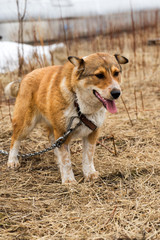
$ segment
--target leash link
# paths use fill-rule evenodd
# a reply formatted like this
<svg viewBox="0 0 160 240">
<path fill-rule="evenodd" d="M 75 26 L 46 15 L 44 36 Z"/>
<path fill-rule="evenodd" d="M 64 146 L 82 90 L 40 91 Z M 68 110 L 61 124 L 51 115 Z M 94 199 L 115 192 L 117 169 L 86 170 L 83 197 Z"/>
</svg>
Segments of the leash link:
<svg viewBox="0 0 160 240">
<path fill-rule="evenodd" d="M 69 135 L 81 125 L 81 120 L 79 120 L 79 121 L 75 127 L 73 128 L 72 129 L 72 124 L 74 120 L 74 119 L 78 118 L 79 119 L 78 117 L 71 117 L 69 124 L 67 128 L 67 130 L 64 134 L 64 135 L 58 138 L 55 142 L 55 143 L 52 144 L 51 147 L 46 148 L 43 150 L 37 152 L 24 154 L 19 154 L 17 155 L 18 157 L 27 158 L 42 154 L 43 153 L 45 153 L 52 150 L 57 147 L 58 148 L 62 147 L 61 146 L 66 140 Z M 0 150 L 0 154 L 7 155 L 8 155 L 10 154 L 6 151 L 2 150 Z"/>
</svg>

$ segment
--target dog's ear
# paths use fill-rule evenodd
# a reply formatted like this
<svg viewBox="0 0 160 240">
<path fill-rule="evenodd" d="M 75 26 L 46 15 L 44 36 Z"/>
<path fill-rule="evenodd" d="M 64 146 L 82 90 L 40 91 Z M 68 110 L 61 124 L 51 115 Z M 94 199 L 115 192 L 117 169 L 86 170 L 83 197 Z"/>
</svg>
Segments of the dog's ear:
<svg viewBox="0 0 160 240">
<path fill-rule="evenodd" d="M 123 56 L 119 55 L 120 54 L 116 54 L 114 55 L 119 64 L 125 64 L 129 62 L 129 60 Z"/>
<path fill-rule="evenodd" d="M 68 59 L 76 68 L 77 66 L 78 71 L 84 71 L 85 67 L 85 63 L 83 59 L 81 58 L 80 58 L 73 56 L 69 56 Z"/>
</svg>

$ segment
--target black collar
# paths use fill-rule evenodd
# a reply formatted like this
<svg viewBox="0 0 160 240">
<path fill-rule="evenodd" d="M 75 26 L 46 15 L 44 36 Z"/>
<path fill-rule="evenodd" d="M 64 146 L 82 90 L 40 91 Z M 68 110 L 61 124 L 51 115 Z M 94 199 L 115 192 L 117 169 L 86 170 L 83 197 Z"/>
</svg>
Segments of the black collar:
<svg viewBox="0 0 160 240">
<path fill-rule="evenodd" d="M 76 99 L 74 102 L 75 108 L 76 106 L 77 113 L 80 119 L 84 124 L 85 125 L 90 129 L 93 131 L 96 130 L 97 126 L 91 121 L 82 113 L 81 113 L 79 105 Z"/>
</svg>

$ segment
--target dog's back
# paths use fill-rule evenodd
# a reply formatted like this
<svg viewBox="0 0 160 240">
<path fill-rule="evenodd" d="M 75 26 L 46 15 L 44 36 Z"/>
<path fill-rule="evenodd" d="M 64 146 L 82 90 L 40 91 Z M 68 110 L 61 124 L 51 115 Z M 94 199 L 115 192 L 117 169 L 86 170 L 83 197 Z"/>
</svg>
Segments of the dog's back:
<svg viewBox="0 0 160 240">
<path fill-rule="evenodd" d="M 20 89 L 20 85 L 22 85 L 21 89 L 26 88 L 25 83 L 27 80 L 27 88 L 29 92 L 28 86 L 29 87 L 33 87 L 33 91 L 35 89 L 36 91 L 39 87 L 40 83 L 43 78 L 45 74 L 50 73 L 48 74 L 52 74 L 56 67 L 54 66 L 48 66 L 50 67 L 46 67 L 38 69 L 33 70 L 32 72 L 28 74 L 21 80 L 14 81 L 9 83 L 5 88 L 5 96 L 8 97 L 17 97 L 18 94 Z M 26 92 L 26 89 L 25 90 Z"/>
</svg>

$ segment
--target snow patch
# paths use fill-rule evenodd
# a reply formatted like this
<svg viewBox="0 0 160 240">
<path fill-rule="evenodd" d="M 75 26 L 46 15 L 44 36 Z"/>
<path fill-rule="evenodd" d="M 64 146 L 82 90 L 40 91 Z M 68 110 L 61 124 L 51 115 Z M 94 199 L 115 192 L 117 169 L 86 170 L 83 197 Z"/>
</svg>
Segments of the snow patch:
<svg viewBox="0 0 160 240">
<path fill-rule="evenodd" d="M 36 52 L 37 53 L 39 57 L 43 57 L 45 54 L 46 59 L 50 61 L 51 60 L 50 51 L 54 51 L 59 48 L 63 48 L 64 46 L 64 44 L 63 43 L 48 45 L 50 46 L 43 46 L 45 47 L 39 46 L 32 46 L 27 44 L 23 44 L 24 54 L 22 54 L 22 45 L 15 42 L 2 41 L 1 43 L 0 41 L 0 71 L 1 73 L 5 73 L 7 71 L 13 71 L 17 69 L 18 67 L 18 47 L 20 51 L 21 56 L 22 55 L 23 55 L 26 64 L 27 62 L 28 64 L 32 57 L 34 52 Z"/>
</svg>

